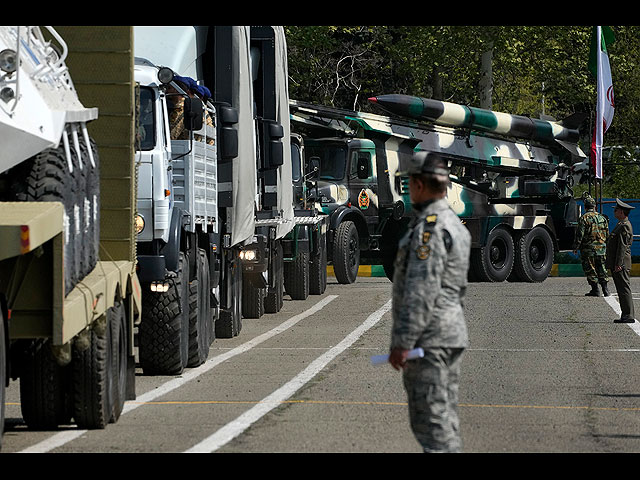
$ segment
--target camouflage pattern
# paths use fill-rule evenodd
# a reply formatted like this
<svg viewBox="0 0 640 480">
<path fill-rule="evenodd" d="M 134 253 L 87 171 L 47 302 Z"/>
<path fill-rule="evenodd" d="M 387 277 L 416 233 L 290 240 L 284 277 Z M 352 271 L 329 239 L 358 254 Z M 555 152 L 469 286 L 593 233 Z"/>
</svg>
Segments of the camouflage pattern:
<svg viewBox="0 0 640 480">
<path fill-rule="evenodd" d="M 421 123 L 362 112 L 352 112 L 309 105 L 291 100 L 292 120 L 301 131 L 316 137 L 329 137 L 341 133 L 346 137 L 368 138 L 384 148 L 385 159 L 376 158 L 377 180 L 380 186 L 378 194 L 388 203 L 406 198 L 406 189 L 402 182 L 394 178 L 397 172 L 404 169 L 404 163 L 410 161 L 413 149 L 442 153 L 452 164 L 452 181 L 458 185 L 448 198 L 459 216 L 465 217 L 493 215 L 502 216 L 514 215 L 515 204 L 538 205 L 529 209 L 534 210 L 542 203 L 567 201 L 572 198 L 570 165 L 582 162 L 586 156 L 578 146 L 569 142 L 541 144 L 525 141 L 520 142 L 505 136 L 492 136 L 472 131 L 464 132 L 450 127 Z M 351 195 L 333 200 L 340 204 L 349 203 Z M 500 198 L 504 203 L 494 202 Z"/>
<path fill-rule="evenodd" d="M 400 242 L 394 272 L 392 297 L 393 326 L 391 340 L 391 348 L 399 347 L 405 349 L 439 347 L 466 347 L 468 343 L 467 330 L 463 312 L 463 303 L 467 285 L 467 274 L 469 263 L 470 234 L 453 212 L 444 198 L 430 203 L 422 211 L 417 211 L 408 231 Z"/>
<path fill-rule="evenodd" d="M 602 284 L 608 282 L 608 276 L 605 264 L 606 259 L 605 255 L 589 255 L 581 254 L 581 260 L 583 271 L 588 282 L 592 285 L 598 283 Z"/>
<path fill-rule="evenodd" d="M 461 439 L 459 432 L 458 400 L 459 378 L 460 366 L 463 349 L 433 348 L 425 351 L 425 358 L 407 362 L 407 366 L 403 373 L 403 382 L 407 395 L 411 428 L 416 438 L 426 453 L 458 453 L 462 451 Z"/>
<path fill-rule="evenodd" d="M 499 225 L 512 233 L 514 239 L 538 226 L 543 226 L 553 239 L 555 250 L 571 250 L 578 217 L 578 212 L 572 189 L 574 178 L 571 167 L 582 163 L 586 157 L 571 135 L 559 134 L 552 137 L 537 134 L 530 138 L 517 138 L 515 129 L 498 128 L 491 131 L 480 131 L 475 124 L 470 127 L 461 122 L 457 127 L 444 125 L 443 119 L 427 123 L 424 119 L 394 117 L 322 107 L 292 100 L 290 104 L 291 118 L 296 130 L 305 136 L 305 143 L 310 138 L 329 149 L 341 142 L 347 157 L 351 158 L 367 141 L 374 150 L 373 166 L 375 173 L 368 186 L 354 182 L 346 175 L 340 180 L 321 179 L 319 185 L 322 193 L 319 200 L 324 212 L 328 214 L 347 209 L 364 219 L 368 214 L 363 230 L 386 241 L 385 219 L 400 211 L 403 223 L 410 220 L 411 205 L 408 199 L 407 178 L 395 175 L 404 170 L 414 151 L 438 152 L 449 162 L 451 171 L 447 199 L 450 206 L 471 232 L 473 251 L 485 248 L 490 234 Z M 359 197 L 363 191 L 369 197 L 368 210 L 361 209 Z M 549 260 L 544 268 L 550 270 L 552 264 Z"/>
<path fill-rule="evenodd" d="M 462 105 L 430 99 L 406 95 L 392 94 L 369 98 L 370 102 L 376 103 L 386 110 L 399 115 L 419 119 L 432 121 L 441 125 L 463 128 L 469 128 L 511 136 L 519 138 L 534 139 L 543 141 L 562 140 L 576 143 L 580 137 L 577 129 L 568 127 L 557 122 L 498 112 Z"/>
<path fill-rule="evenodd" d="M 579 218 L 574 244 L 574 250 L 580 250 L 582 257 L 593 256 L 604 256 L 606 252 L 607 239 L 609 234 L 608 220 L 605 216 L 591 209 Z"/>
<path fill-rule="evenodd" d="M 459 363 L 462 352 L 468 345 L 468 335 L 463 310 L 469 262 L 470 234 L 447 204 L 446 198 L 428 203 L 421 209 L 414 210 L 415 215 L 409 230 L 400 243 L 394 271 L 392 297 L 392 317 L 391 348 L 413 349 L 420 346 L 426 351 L 423 359 L 408 362 L 403 378 L 408 397 L 411 428 L 425 452 L 460 452 L 460 442 L 457 410 Z"/>
</svg>

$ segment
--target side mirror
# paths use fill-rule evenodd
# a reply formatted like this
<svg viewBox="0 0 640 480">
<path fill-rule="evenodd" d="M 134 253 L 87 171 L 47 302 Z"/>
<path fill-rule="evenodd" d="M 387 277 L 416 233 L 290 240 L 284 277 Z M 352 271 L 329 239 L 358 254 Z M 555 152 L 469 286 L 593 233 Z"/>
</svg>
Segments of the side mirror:
<svg viewBox="0 0 640 480">
<path fill-rule="evenodd" d="M 201 101 L 197 98 L 186 97 L 184 103 L 184 125 L 187 130 L 194 131 L 201 130 L 203 126 L 204 107 Z"/>
<path fill-rule="evenodd" d="M 218 106 L 218 111 L 222 125 L 220 129 L 220 140 L 219 145 L 221 158 L 228 161 L 238 156 L 238 131 L 233 126 L 238 123 L 238 110 L 232 107 L 224 105 Z"/>
</svg>

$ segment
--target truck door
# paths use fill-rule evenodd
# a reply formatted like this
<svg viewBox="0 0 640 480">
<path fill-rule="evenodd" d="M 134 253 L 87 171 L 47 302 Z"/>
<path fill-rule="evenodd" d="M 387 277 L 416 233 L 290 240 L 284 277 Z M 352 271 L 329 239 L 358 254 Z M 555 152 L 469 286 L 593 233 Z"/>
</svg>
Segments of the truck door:
<svg viewBox="0 0 640 480">
<path fill-rule="evenodd" d="M 377 221 L 378 211 L 377 180 L 374 165 L 375 154 L 373 149 L 355 149 L 351 151 L 349 158 L 348 177 L 349 191 L 351 204 L 355 207 L 359 208 L 367 219 L 367 223 L 374 223 Z"/>
</svg>

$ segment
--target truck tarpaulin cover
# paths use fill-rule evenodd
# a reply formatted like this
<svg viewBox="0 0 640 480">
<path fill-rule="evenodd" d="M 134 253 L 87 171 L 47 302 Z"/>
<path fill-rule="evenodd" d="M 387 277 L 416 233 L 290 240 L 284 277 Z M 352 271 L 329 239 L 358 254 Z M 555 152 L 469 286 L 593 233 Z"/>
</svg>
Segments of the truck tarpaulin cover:
<svg viewBox="0 0 640 480">
<path fill-rule="evenodd" d="M 238 153 L 233 170 L 233 211 L 231 245 L 237 245 L 252 240 L 255 228 L 255 204 L 257 192 L 257 180 L 256 167 L 257 163 L 256 136 L 253 114 L 253 98 L 250 51 L 250 26 L 238 26 L 233 28 L 233 58 L 238 60 L 234 64 L 233 78 L 241 79 L 234 91 L 233 105 L 237 107 L 239 116 L 238 129 L 239 140 Z"/>
<path fill-rule="evenodd" d="M 274 26 L 276 49 L 276 75 L 278 76 L 276 84 L 276 93 L 278 100 L 277 120 L 283 127 L 285 135 L 283 141 L 285 145 L 284 152 L 284 163 L 279 169 L 279 182 L 278 209 L 283 212 L 283 216 L 286 221 L 278 226 L 277 234 L 277 238 L 281 238 L 291 231 L 294 225 L 293 220 L 294 214 L 293 203 L 292 174 L 290 142 L 290 125 L 288 81 L 287 46 L 283 27 L 279 26 Z"/>
</svg>

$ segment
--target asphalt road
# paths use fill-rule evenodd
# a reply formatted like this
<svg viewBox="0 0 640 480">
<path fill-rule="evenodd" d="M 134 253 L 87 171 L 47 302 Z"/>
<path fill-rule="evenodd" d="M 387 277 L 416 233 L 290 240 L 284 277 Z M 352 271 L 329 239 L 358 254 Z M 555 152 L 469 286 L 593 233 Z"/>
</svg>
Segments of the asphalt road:
<svg viewBox="0 0 640 480">
<path fill-rule="evenodd" d="M 80 452 L 178 453 L 185 452 L 250 453 L 338 452 L 343 453 L 416 453 L 421 451 L 408 426 L 406 400 L 399 374 L 388 365 L 372 366 L 369 357 L 388 351 L 391 283 L 384 278 L 359 278 L 356 284 L 342 287 L 331 278 L 326 294 L 299 301 L 286 300 L 282 311 L 256 320 L 244 319 L 242 333 L 234 339 L 218 339 L 213 343 L 208 363 L 176 377 L 137 376 L 137 400 L 128 402 L 119 421 L 103 430 L 83 431 L 70 424 L 54 432 L 29 431 L 21 420 L 18 383 L 13 382 L 9 390 L 2 453 L 19 452 L 75 453 Z M 460 392 L 460 414 L 464 451 L 469 453 L 534 452 L 640 452 L 640 325 L 615 324 L 617 299 L 583 297 L 588 284 L 581 278 L 550 278 L 541 284 L 470 284 L 466 306 L 471 346 L 464 356 Z M 640 279 L 632 278 L 632 290 L 640 293 Z"/>
</svg>

